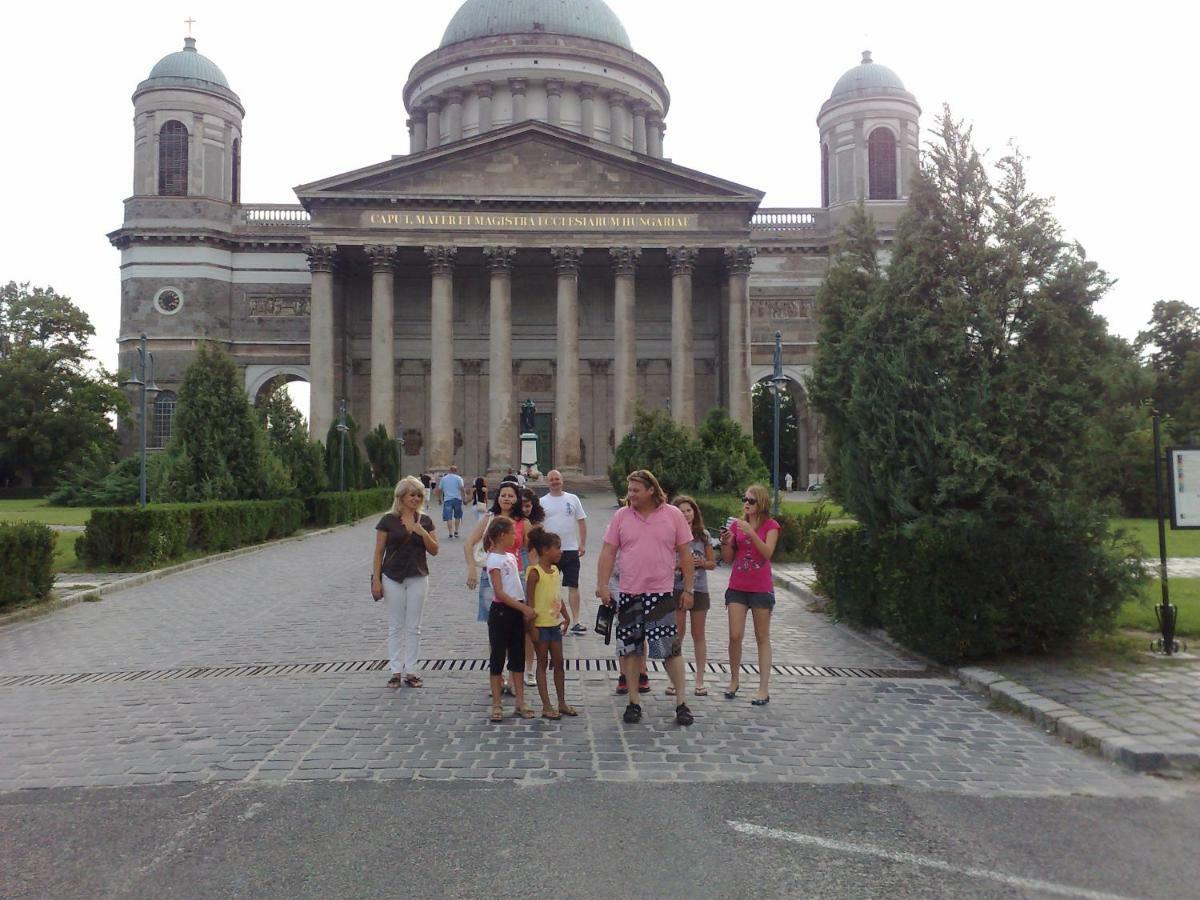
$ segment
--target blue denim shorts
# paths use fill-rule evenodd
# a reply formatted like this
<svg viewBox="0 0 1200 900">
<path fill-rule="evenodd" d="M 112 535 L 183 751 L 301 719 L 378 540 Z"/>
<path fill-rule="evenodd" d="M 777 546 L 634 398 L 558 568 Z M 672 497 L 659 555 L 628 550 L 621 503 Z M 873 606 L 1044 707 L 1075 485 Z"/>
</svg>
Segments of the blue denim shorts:
<svg viewBox="0 0 1200 900">
<path fill-rule="evenodd" d="M 560 626 L 544 627 L 536 627 L 536 634 L 533 639 L 539 642 L 562 642 L 563 638 Z"/>
<path fill-rule="evenodd" d="M 479 580 L 479 584 L 477 593 L 478 603 L 477 621 L 482 622 L 487 622 L 494 595 L 494 590 L 487 572 L 481 571 Z"/>
</svg>

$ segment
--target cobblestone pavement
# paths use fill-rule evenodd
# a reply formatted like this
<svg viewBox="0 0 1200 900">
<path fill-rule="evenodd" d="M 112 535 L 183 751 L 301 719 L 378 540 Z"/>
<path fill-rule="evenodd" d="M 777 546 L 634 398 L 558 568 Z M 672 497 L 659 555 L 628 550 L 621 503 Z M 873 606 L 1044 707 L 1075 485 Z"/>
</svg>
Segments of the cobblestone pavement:
<svg viewBox="0 0 1200 900">
<path fill-rule="evenodd" d="M 605 661 L 568 677 L 568 699 L 583 712 L 579 719 L 488 722 L 485 679 L 481 671 L 428 670 L 424 689 L 386 690 L 386 671 L 293 671 L 289 674 L 235 674 L 220 667 L 382 660 L 385 654 L 384 609 L 369 599 L 368 573 L 374 526 L 369 522 L 193 570 L 0 630 L 0 676 L 154 671 L 133 680 L 0 684 L 0 789 L 179 782 L 386 779 L 749 781 L 887 784 L 991 794 L 1075 792 L 1102 795 L 1156 794 L 1170 788 L 1066 747 L 1022 720 L 989 708 L 954 680 L 929 676 L 920 663 L 807 611 L 800 601 L 782 593 L 772 627 L 776 666 L 794 667 L 772 677 L 770 707 L 750 707 L 755 675 L 742 676 L 742 697 L 723 700 L 721 674 L 711 674 L 709 697 L 688 696 L 697 724 L 685 730 L 672 723 L 673 701 L 663 695 L 664 675 L 655 673 L 643 724 L 625 727 L 618 720 L 625 701 L 613 695 L 616 673 L 606 667 L 612 652 L 594 635 L 566 639 L 569 657 Z M 479 660 L 487 654 L 484 627 L 475 621 L 476 601 L 466 590 L 462 543 L 443 540 L 425 610 L 422 656 L 429 660 Z M 708 630 L 710 657 L 716 664 L 727 660 L 723 591 L 726 569 L 711 577 L 715 605 Z M 594 586 L 594 562 L 608 511 L 592 504 L 590 552 L 584 561 L 585 598 Z M 757 660 L 748 634 L 746 663 Z"/>
</svg>

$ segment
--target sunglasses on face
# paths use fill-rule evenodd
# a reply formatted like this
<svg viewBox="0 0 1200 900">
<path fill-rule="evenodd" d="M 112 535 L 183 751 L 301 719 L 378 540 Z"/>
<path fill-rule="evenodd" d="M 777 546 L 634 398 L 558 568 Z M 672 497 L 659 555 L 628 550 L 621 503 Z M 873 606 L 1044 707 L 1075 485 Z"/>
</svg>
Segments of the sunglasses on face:
<svg viewBox="0 0 1200 900">
<path fill-rule="evenodd" d="M 750 497 L 743 497 L 742 500 L 743 504 L 757 505 L 757 499 Z"/>
</svg>

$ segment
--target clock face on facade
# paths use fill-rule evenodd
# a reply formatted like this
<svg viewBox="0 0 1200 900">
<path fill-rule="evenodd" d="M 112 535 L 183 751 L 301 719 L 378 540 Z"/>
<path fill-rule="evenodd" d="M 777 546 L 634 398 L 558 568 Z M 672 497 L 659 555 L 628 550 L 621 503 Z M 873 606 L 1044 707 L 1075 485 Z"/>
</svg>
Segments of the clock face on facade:
<svg viewBox="0 0 1200 900">
<path fill-rule="evenodd" d="M 154 304 L 156 308 L 161 314 L 172 315 L 179 311 L 183 303 L 183 298 L 181 293 L 175 288 L 163 288 L 157 294 L 154 300 Z"/>
</svg>

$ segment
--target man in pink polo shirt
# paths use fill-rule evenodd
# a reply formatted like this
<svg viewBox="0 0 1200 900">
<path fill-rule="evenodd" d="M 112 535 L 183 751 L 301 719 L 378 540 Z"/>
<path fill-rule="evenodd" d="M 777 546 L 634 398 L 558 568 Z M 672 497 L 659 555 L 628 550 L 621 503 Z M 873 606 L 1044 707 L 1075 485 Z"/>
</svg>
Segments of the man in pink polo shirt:
<svg viewBox="0 0 1200 900">
<path fill-rule="evenodd" d="M 598 564 L 596 596 L 609 607 L 615 601 L 608 586 L 618 551 L 620 556 L 619 595 L 616 599 L 618 651 L 623 675 L 629 685 L 637 682 L 644 642 L 651 658 L 662 659 L 678 698 L 684 697 L 684 668 L 676 623 L 674 593 L 674 574 L 677 567 L 681 569 L 684 587 L 679 603 L 685 611 L 692 608 L 694 572 L 690 548 L 692 533 L 679 509 L 671 505 L 653 473 L 640 469 L 627 476 L 627 505 L 616 512 L 606 531 Z M 640 704 L 630 702 L 622 719 L 630 725 L 639 722 L 643 716 Z M 685 702 L 676 707 L 676 722 L 681 725 L 692 725 L 693 717 Z"/>
</svg>

